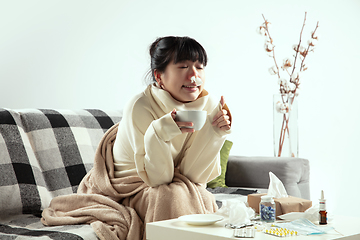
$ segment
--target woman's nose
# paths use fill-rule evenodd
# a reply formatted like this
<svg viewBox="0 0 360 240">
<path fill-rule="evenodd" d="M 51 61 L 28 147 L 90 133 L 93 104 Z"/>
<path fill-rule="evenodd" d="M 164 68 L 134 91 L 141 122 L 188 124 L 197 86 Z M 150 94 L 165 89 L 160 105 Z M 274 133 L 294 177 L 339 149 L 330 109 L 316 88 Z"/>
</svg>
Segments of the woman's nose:
<svg viewBox="0 0 360 240">
<path fill-rule="evenodd" d="M 197 77 L 199 77 L 199 74 L 196 68 L 197 67 L 192 67 L 189 75 L 189 79 L 194 76 Z"/>
</svg>

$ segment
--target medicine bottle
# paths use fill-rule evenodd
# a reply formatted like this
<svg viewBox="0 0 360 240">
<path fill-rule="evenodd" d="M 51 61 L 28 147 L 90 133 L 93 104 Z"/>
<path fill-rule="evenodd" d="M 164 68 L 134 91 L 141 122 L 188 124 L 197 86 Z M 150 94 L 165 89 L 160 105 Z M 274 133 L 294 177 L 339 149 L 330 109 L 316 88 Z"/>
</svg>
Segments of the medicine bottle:
<svg viewBox="0 0 360 240">
<path fill-rule="evenodd" d="M 263 195 L 265 196 L 261 196 L 261 201 L 259 205 L 260 218 L 262 221 L 269 222 L 274 222 L 275 220 L 275 216 L 276 210 L 275 203 L 273 197 L 268 195 Z"/>
<path fill-rule="evenodd" d="M 327 218 L 326 203 L 326 199 L 324 197 L 324 193 L 322 189 L 321 194 L 321 198 L 319 200 L 319 224 L 323 225 L 327 224 Z"/>
</svg>

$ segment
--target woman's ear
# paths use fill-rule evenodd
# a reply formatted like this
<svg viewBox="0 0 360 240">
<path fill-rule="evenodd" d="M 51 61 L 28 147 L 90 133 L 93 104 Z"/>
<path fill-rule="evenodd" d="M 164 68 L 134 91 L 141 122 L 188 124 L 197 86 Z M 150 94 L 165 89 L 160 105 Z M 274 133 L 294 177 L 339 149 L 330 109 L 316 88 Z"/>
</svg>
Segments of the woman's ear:
<svg viewBox="0 0 360 240">
<path fill-rule="evenodd" d="M 157 83 L 159 87 L 162 87 L 161 77 L 161 73 L 157 70 L 155 68 L 154 72 L 154 76 Z"/>
</svg>

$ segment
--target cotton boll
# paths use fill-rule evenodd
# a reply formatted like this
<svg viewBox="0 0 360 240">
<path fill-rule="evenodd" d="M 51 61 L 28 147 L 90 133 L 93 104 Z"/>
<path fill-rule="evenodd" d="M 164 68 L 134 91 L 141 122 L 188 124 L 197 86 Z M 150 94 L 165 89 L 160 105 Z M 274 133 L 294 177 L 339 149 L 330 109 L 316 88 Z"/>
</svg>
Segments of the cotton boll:
<svg viewBox="0 0 360 240">
<path fill-rule="evenodd" d="M 285 90 L 287 90 L 287 88 L 289 85 L 289 84 L 288 80 L 287 80 L 283 78 L 278 81 L 280 81 L 282 86 L 284 86 Z"/>
<path fill-rule="evenodd" d="M 259 26 L 256 30 L 258 34 L 263 35 L 261 36 L 266 36 L 266 31 L 264 26 Z"/>
<path fill-rule="evenodd" d="M 306 48 L 304 46 L 300 46 L 299 51 L 302 53 L 306 51 Z"/>
<path fill-rule="evenodd" d="M 276 104 L 276 111 L 280 113 L 286 113 L 288 108 L 287 104 L 285 103 L 280 102 L 282 101 L 278 101 Z"/>
<path fill-rule="evenodd" d="M 294 91 L 296 89 L 296 85 L 293 83 L 289 83 L 289 89 L 290 91 Z"/>
<path fill-rule="evenodd" d="M 308 45 L 313 46 L 315 46 L 317 44 L 318 40 L 316 39 L 312 39 L 308 40 Z"/>
<path fill-rule="evenodd" d="M 283 69 L 286 69 L 292 66 L 292 64 L 293 64 L 291 59 L 289 58 L 285 58 L 283 61 L 283 67 L 282 65 Z"/>
<path fill-rule="evenodd" d="M 264 46 L 265 50 L 268 52 L 272 52 L 274 47 L 271 43 L 266 42 Z"/>
<path fill-rule="evenodd" d="M 277 74 L 277 70 L 275 66 L 271 66 L 273 67 L 269 68 L 269 71 L 271 75 L 276 75 Z"/>
<path fill-rule="evenodd" d="M 289 93 L 290 92 L 290 88 L 288 84 L 283 86 L 285 93 Z"/>
<path fill-rule="evenodd" d="M 283 78 L 280 78 L 278 81 L 279 85 L 286 85 L 287 84 L 287 80 Z"/>
<path fill-rule="evenodd" d="M 281 113 L 285 113 L 289 112 L 289 107 L 287 103 L 284 103 L 282 106 Z"/>
<path fill-rule="evenodd" d="M 292 49 L 296 51 L 297 53 L 298 49 L 298 44 L 294 44 L 292 47 Z"/>
<path fill-rule="evenodd" d="M 300 73 L 299 72 L 295 72 L 291 75 L 290 80 L 290 82 L 294 83 L 298 81 L 299 81 L 300 77 Z"/>
</svg>

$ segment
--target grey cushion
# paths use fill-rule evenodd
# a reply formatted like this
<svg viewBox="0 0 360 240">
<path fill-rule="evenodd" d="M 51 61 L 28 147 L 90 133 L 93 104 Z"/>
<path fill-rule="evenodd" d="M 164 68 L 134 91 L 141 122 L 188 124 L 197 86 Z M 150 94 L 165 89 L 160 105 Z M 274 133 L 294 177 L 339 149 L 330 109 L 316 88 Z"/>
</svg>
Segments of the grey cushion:
<svg viewBox="0 0 360 240">
<path fill-rule="evenodd" d="M 269 171 L 273 172 L 283 183 L 288 194 L 289 195 L 306 199 L 310 199 L 309 177 L 310 171 L 309 160 L 301 158 L 271 157 L 254 157 L 230 156 L 229 158 L 226 175 L 226 185 L 230 187 L 237 187 L 256 188 L 267 189 L 270 181 L 269 176 Z"/>
</svg>

